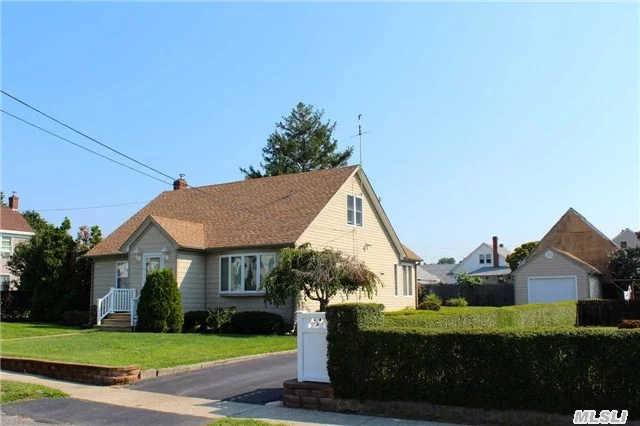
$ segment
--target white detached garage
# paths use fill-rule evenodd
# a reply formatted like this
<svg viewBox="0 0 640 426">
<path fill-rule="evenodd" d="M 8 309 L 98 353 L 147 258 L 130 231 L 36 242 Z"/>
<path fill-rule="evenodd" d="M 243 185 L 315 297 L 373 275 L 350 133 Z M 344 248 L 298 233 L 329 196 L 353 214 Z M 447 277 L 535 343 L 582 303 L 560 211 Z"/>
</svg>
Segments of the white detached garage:
<svg viewBox="0 0 640 426">
<path fill-rule="evenodd" d="M 549 303 L 561 301 L 601 297 L 600 273 L 596 268 L 567 252 L 551 247 L 547 247 L 518 267 L 515 273 L 515 304 L 538 303 Z"/>
</svg>

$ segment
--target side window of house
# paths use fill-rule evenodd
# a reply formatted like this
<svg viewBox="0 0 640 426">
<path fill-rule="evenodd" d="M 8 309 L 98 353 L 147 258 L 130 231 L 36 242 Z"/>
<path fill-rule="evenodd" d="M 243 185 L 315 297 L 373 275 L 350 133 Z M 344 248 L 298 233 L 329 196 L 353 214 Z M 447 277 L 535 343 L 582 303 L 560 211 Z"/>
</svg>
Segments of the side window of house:
<svg viewBox="0 0 640 426">
<path fill-rule="evenodd" d="M 394 266 L 394 292 L 395 296 L 398 296 L 399 294 L 398 281 L 398 266 L 396 263 Z"/>
<path fill-rule="evenodd" d="M 487 264 L 491 264 L 492 262 L 492 255 L 490 254 L 486 254 L 485 257 L 485 263 Z"/>
<path fill-rule="evenodd" d="M 128 261 L 117 261 L 116 264 L 116 288 L 129 288 L 129 265 Z"/>
<path fill-rule="evenodd" d="M 3 236 L 1 239 L 1 249 L 2 257 L 9 257 L 12 253 L 11 237 L 7 237 Z"/>
<path fill-rule="evenodd" d="M 485 263 L 485 259 L 484 254 L 480 254 L 479 257 L 479 262 L 480 264 L 484 264 Z"/>
<path fill-rule="evenodd" d="M 347 223 L 350 225 L 354 225 L 359 227 L 363 227 L 363 206 L 362 197 L 347 195 Z"/>
<path fill-rule="evenodd" d="M 408 295 L 411 296 L 413 295 L 413 289 L 414 285 L 413 278 L 413 268 L 410 266 L 406 266 L 408 273 Z"/>
<path fill-rule="evenodd" d="M 627 242 L 625 241 L 621 241 L 620 243 L 620 247 L 624 249 L 627 248 Z"/>
</svg>

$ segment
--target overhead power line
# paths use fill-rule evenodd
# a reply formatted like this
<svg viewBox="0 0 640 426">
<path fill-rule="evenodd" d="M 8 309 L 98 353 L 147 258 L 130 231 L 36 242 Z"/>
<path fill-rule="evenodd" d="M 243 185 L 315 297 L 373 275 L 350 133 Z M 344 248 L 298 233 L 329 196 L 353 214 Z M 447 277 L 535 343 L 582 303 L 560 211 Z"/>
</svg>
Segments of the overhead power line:
<svg viewBox="0 0 640 426">
<path fill-rule="evenodd" d="M 30 122 L 7 111 L 3 109 L 0 109 L 0 113 L 1 112 L 11 117 L 37 129 L 86 151 L 103 158 L 116 164 L 120 165 L 138 173 L 146 176 L 156 180 L 165 184 L 171 185 L 172 183 L 164 180 L 152 175 L 137 169 L 119 161 L 113 159 L 100 153 L 85 147 L 79 144 L 61 136 L 35 124 Z"/>
<path fill-rule="evenodd" d="M 66 211 L 82 210 L 99 209 L 105 208 L 125 206 L 147 203 L 149 201 L 138 201 L 136 202 L 123 203 L 115 204 L 101 205 L 97 206 L 81 207 L 62 208 L 40 209 L 32 209 L 40 212 Z"/>
<path fill-rule="evenodd" d="M 144 167 L 170 179 L 175 181 L 175 178 L 137 160 L 107 145 L 61 121 L 53 117 L 24 101 L 12 95 L 5 91 L 0 89 L 0 92 L 5 95 L 38 113 L 48 118 L 74 132 L 124 157 Z"/>
</svg>

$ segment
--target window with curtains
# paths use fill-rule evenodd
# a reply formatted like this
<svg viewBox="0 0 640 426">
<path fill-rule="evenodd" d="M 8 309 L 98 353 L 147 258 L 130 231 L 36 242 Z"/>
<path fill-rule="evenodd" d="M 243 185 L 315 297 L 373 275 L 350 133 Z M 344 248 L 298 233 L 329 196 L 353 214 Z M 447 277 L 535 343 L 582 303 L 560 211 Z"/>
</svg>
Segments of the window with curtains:
<svg viewBox="0 0 640 426">
<path fill-rule="evenodd" d="M 129 265 L 128 261 L 116 261 L 116 288 L 129 288 Z"/>
<path fill-rule="evenodd" d="M 221 293 L 241 293 L 262 292 L 262 284 L 267 276 L 276 265 L 276 257 L 275 253 L 259 253 L 257 254 L 249 254 L 227 255 L 220 257 L 220 289 Z"/>
<path fill-rule="evenodd" d="M 347 224 L 362 227 L 363 225 L 363 210 L 362 197 L 351 195 L 347 195 Z"/>
</svg>

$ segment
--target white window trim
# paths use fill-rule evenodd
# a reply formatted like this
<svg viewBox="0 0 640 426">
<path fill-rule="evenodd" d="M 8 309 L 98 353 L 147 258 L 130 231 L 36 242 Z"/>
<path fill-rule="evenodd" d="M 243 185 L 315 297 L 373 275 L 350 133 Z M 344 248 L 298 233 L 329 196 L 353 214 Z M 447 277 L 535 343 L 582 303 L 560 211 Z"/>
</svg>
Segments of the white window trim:
<svg viewBox="0 0 640 426">
<path fill-rule="evenodd" d="M 349 210 L 349 197 L 353 197 L 353 224 L 348 222 L 348 215 L 347 218 L 347 225 L 351 227 L 358 228 L 364 228 L 364 201 L 363 197 L 358 195 L 352 194 L 347 194 L 347 213 Z M 357 203 L 356 199 L 360 199 L 362 208 L 361 212 L 362 220 L 362 224 L 357 226 L 357 212 L 356 207 Z"/>
<path fill-rule="evenodd" d="M 115 261 L 115 282 L 114 286 L 115 288 L 119 288 L 118 285 L 118 264 L 121 263 L 130 263 L 128 262 L 130 261 L 126 260 Z M 128 274 L 126 278 L 129 278 L 129 265 L 127 269 L 127 272 Z"/>
<path fill-rule="evenodd" d="M 160 264 L 159 269 L 163 269 L 164 267 L 164 255 L 161 253 L 144 253 L 142 256 L 142 266 L 141 264 L 142 270 L 142 281 L 141 285 L 144 286 L 146 282 L 146 259 L 148 258 L 159 257 L 160 259 Z M 131 286 L 131 282 L 129 285 Z"/>
<path fill-rule="evenodd" d="M 398 272 L 395 276 L 395 281 L 394 283 L 396 292 L 395 292 L 394 296 L 399 297 L 409 297 L 413 298 L 416 290 L 415 285 L 416 284 L 415 277 L 415 269 L 413 264 L 404 263 L 400 263 L 393 266 L 398 268 Z M 405 288 L 404 281 L 404 268 L 407 268 L 407 285 Z"/>
<path fill-rule="evenodd" d="M 0 237 L 0 253 L 9 253 L 10 257 L 13 253 L 13 237 L 4 235 Z M 5 238 L 9 240 L 9 250 L 8 252 L 3 250 L 2 247 L 2 240 L 6 239 Z"/>
<path fill-rule="evenodd" d="M 218 288 L 221 295 L 264 295 L 266 291 L 261 290 L 262 286 L 261 279 L 261 273 L 260 256 L 265 255 L 273 255 L 277 266 L 278 262 L 277 252 L 260 252 L 256 253 L 243 253 L 224 255 L 219 256 L 219 270 L 219 284 Z M 243 257 L 241 264 L 242 266 L 241 276 L 243 289 L 245 284 L 244 279 L 244 256 L 256 256 L 258 265 L 257 284 L 258 290 L 251 290 L 247 291 L 243 290 L 239 291 L 226 290 L 222 290 L 221 262 L 223 258 L 229 258 L 229 265 L 228 272 L 229 274 L 228 281 L 229 289 L 231 284 L 231 278 L 230 257 Z"/>
<path fill-rule="evenodd" d="M 399 295 L 398 276 L 398 267 L 401 265 L 395 264 L 394 265 L 394 296 L 398 297 Z"/>
</svg>

